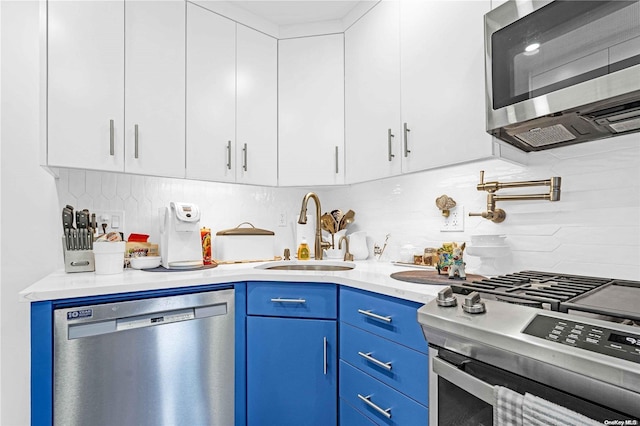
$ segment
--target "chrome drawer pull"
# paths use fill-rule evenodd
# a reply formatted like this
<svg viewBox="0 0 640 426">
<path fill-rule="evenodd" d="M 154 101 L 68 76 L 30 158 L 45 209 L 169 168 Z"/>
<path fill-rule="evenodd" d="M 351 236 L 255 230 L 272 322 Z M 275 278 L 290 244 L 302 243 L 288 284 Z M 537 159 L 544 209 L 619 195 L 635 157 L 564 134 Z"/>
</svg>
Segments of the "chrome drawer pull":
<svg viewBox="0 0 640 426">
<path fill-rule="evenodd" d="M 390 371 L 392 370 L 392 363 L 390 362 L 385 363 L 371 356 L 372 352 L 366 353 L 360 352 L 359 350 L 358 355 L 359 355 L 369 361 L 377 365 Z"/>
<path fill-rule="evenodd" d="M 278 298 L 274 298 L 270 300 L 272 301 L 270 302 L 279 303 L 297 303 L 302 304 L 306 303 L 306 300 L 304 299 L 290 299 Z"/>
<path fill-rule="evenodd" d="M 370 401 L 371 395 L 365 397 L 360 394 L 357 394 L 358 398 L 387 418 L 389 419 L 392 417 L 391 412 L 391 408 L 386 409 L 383 409 L 374 403 Z"/>
<path fill-rule="evenodd" d="M 366 310 L 358 309 L 358 313 L 371 317 L 378 320 L 384 321 L 390 323 L 392 322 L 392 318 L 389 316 L 383 316 L 372 313 L 371 310 Z"/>
</svg>

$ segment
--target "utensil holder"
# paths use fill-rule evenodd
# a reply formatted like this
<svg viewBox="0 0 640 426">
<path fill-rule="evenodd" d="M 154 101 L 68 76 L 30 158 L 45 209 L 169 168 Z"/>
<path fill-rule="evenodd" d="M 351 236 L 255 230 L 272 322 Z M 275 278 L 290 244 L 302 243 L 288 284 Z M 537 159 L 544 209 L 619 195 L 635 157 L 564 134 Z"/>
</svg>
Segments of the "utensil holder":
<svg viewBox="0 0 640 426">
<path fill-rule="evenodd" d="M 68 250 L 66 246 L 66 241 L 65 236 L 62 236 L 63 255 L 64 257 L 65 272 L 69 273 L 72 272 L 90 272 L 95 271 L 95 262 L 93 250 Z"/>
</svg>

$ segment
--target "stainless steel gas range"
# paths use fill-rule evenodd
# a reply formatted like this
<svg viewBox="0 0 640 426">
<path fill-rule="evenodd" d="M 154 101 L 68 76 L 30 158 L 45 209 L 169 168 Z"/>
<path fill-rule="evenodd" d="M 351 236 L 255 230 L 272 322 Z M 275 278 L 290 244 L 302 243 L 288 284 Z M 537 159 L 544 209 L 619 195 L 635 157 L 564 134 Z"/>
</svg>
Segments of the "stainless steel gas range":
<svg viewBox="0 0 640 426">
<path fill-rule="evenodd" d="M 585 416 L 601 424 L 640 425 L 640 286 L 640 282 L 623 280 L 531 271 L 526 271 L 477 281 L 456 281 L 439 293 L 437 299 L 419 309 L 418 318 L 430 348 L 430 424 L 492 425 L 497 415 L 496 409 L 500 406 L 500 390 L 505 388 L 527 398 L 532 395 L 561 408 L 582 421 Z"/>
</svg>

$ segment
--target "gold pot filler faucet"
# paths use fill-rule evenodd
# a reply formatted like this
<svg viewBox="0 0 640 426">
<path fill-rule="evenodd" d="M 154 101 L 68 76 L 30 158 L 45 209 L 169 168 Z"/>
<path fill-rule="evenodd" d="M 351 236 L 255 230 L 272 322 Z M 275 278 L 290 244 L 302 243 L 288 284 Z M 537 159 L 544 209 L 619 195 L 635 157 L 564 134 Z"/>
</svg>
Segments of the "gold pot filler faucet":
<svg viewBox="0 0 640 426">
<path fill-rule="evenodd" d="M 484 171 L 480 171 L 480 182 L 477 186 L 477 191 L 487 191 L 487 211 L 480 213 L 469 213 L 469 216 L 480 216 L 496 223 L 500 223 L 504 221 L 506 217 L 506 213 L 503 209 L 496 208 L 496 202 L 501 201 L 530 200 L 540 200 L 559 201 L 561 189 L 561 177 L 553 177 L 546 180 L 511 182 L 501 183 L 496 181 L 490 182 L 484 182 Z M 526 187 L 532 186 L 550 186 L 549 193 L 543 194 L 529 194 L 497 195 L 496 192 L 501 189 L 507 188 Z"/>
</svg>

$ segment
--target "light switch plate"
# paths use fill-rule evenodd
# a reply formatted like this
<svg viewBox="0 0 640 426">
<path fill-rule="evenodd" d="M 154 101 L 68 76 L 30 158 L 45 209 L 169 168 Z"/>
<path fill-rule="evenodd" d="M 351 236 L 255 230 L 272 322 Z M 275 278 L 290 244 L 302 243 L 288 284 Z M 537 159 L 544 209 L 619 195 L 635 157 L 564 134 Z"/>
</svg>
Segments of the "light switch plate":
<svg viewBox="0 0 640 426">
<path fill-rule="evenodd" d="M 457 205 L 450 209 L 449 217 L 442 217 L 441 232 L 460 232 L 464 231 L 464 207 L 461 205 Z"/>
</svg>

